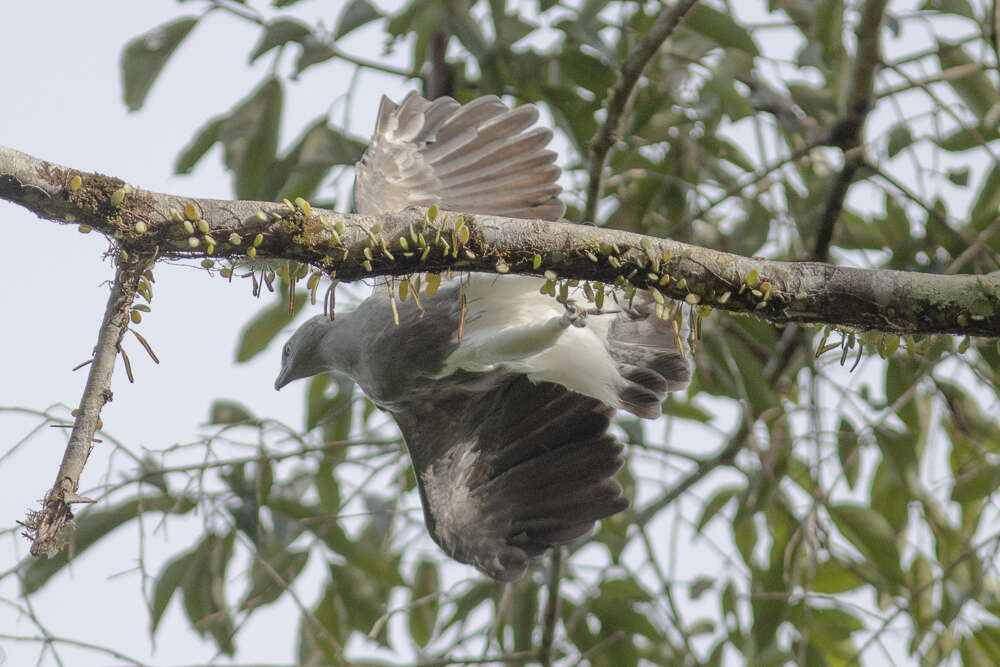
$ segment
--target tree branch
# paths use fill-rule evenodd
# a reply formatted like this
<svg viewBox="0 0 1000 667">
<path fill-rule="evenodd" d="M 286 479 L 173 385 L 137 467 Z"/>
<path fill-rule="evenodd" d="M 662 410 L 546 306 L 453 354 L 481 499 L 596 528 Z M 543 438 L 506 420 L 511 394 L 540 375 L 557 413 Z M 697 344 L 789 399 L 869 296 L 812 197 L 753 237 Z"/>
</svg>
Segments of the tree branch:
<svg viewBox="0 0 1000 667">
<path fill-rule="evenodd" d="M 129 324 L 129 310 L 136 291 L 139 278 L 150 258 L 141 256 L 128 259 L 120 259 L 100 330 L 88 376 L 70 437 L 54 485 L 46 494 L 41 512 L 30 512 L 25 524 L 27 535 L 33 541 L 29 551 L 33 556 L 54 554 L 64 546 L 73 517 L 72 504 L 94 502 L 77 494 L 80 477 L 90 452 L 94 435 L 99 426 L 100 413 L 104 405 L 113 399 L 110 386 L 120 342 Z"/>
<path fill-rule="evenodd" d="M 950 333 L 1000 337 L 1000 271 L 984 275 L 940 275 L 912 272 L 839 267 L 813 262 L 785 262 L 746 257 L 633 233 L 568 223 L 443 212 L 434 214 L 416 209 L 380 216 L 345 215 L 301 205 L 189 198 L 128 188 L 117 178 L 75 171 L 0 146 L 0 199 L 10 200 L 49 220 L 79 224 L 113 238 L 129 253 L 171 258 L 220 258 L 235 262 L 248 256 L 310 263 L 340 280 L 452 270 L 556 276 L 553 284 L 574 279 L 630 290 L 640 288 L 687 303 L 756 316 L 775 323 L 814 323 L 900 334 Z"/>
<path fill-rule="evenodd" d="M 557 546 L 552 549 L 550 557 L 550 568 L 548 584 L 548 593 L 543 618 L 541 619 L 542 635 L 539 650 L 539 661 L 542 667 L 550 667 L 553 663 L 553 651 L 556 625 L 560 614 L 560 585 L 563 574 L 563 567 L 565 556 L 565 551 L 563 547 Z"/>
<path fill-rule="evenodd" d="M 679 0 L 672 8 L 663 10 L 624 63 L 608 101 L 605 105 L 606 119 L 591 142 L 588 170 L 589 177 L 583 221 L 594 221 L 603 187 L 603 171 L 619 133 L 621 122 L 631 102 L 633 92 L 645 67 L 666 40 L 673 32 L 690 9 L 696 4 L 697 0 Z"/>
<path fill-rule="evenodd" d="M 858 44 L 846 98 L 839 118 L 830 132 L 830 143 L 845 150 L 845 163 L 830 191 L 818 229 L 812 256 L 815 261 L 827 261 L 836 224 L 841 214 L 848 190 L 855 176 L 865 160 L 862 144 L 862 129 L 874 102 L 874 79 L 882 61 L 880 36 L 887 0 L 867 0 L 861 12 L 861 17 L 856 29 Z"/>
</svg>

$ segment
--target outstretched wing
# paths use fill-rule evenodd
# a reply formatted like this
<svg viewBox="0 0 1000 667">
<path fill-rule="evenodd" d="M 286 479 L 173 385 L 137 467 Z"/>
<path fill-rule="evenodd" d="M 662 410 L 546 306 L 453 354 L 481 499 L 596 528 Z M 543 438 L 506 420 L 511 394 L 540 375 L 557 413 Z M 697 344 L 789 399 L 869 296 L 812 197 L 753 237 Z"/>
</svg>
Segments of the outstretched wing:
<svg viewBox="0 0 1000 667">
<path fill-rule="evenodd" d="M 480 97 L 462 106 L 452 98 L 438 98 L 432 102 L 412 92 L 398 105 L 383 96 L 371 143 L 356 168 L 355 205 L 359 213 L 368 214 L 395 212 L 410 206 L 437 205 L 445 210 L 554 220 L 561 217 L 566 207 L 557 199 L 562 188 L 556 183 L 561 170 L 553 164 L 557 154 L 544 148 L 553 136 L 548 128 L 530 128 L 537 120 L 539 111 L 532 105 L 524 105 L 511 110 L 495 96 Z"/>
<path fill-rule="evenodd" d="M 521 578 L 529 560 L 552 546 L 566 544 L 592 531 L 595 521 L 624 510 L 629 505 L 613 475 L 622 467 L 622 447 L 607 431 L 612 409 L 554 383 L 533 384 L 523 375 L 480 377 L 482 383 L 491 382 L 496 386 L 479 394 L 463 390 L 435 392 L 435 399 L 392 409 L 402 431 L 414 466 L 429 533 L 447 554 L 461 562 L 470 563 L 492 578 L 505 582 Z"/>
</svg>

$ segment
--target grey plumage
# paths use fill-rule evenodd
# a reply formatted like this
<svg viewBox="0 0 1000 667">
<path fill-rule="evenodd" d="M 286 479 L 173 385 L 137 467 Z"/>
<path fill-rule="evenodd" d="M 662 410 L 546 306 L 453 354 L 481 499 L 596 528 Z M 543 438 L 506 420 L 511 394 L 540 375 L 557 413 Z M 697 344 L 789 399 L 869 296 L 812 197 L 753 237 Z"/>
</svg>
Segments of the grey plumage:
<svg viewBox="0 0 1000 667">
<path fill-rule="evenodd" d="M 613 476 L 622 465 L 622 448 L 606 430 L 617 407 L 649 419 L 658 416 L 666 393 L 686 386 L 691 369 L 677 345 L 672 326 L 656 317 L 649 294 L 639 291 L 631 304 L 619 303 L 605 313 L 584 315 L 537 292 L 541 281 L 531 277 L 474 274 L 445 284 L 433 296 L 422 298 L 423 312 L 411 300 L 397 303 L 399 325 L 395 325 L 387 292 L 379 289 L 355 310 L 330 319 L 320 314 L 302 325 L 285 347 L 276 389 L 293 380 L 332 370 L 352 377 L 375 404 L 391 413 L 401 430 L 415 469 L 428 532 L 447 554 L 503 582 L 521 578 L 530 559 L 552 546 L 569 543 L 591 531 L 596 521 L 621 511 L 629 505 Z M 373 139 L 357 168 L 355 199 L 359 212 L 374 214 L 420 205 L 473 213 L 556 219 L 563 214 L 554 153 L 544 149 L 552 133 L 542 128 L 529 129 L 538 117 L 532 105 L 510 110 L 495 97 L 481 97 L 463 106 L 447 97 L 430 102 L 412 93 L 398 106 L 383 98 Z M 462 289 L 467 297 L 463 340 L 458 341 Z"/>
</svg>

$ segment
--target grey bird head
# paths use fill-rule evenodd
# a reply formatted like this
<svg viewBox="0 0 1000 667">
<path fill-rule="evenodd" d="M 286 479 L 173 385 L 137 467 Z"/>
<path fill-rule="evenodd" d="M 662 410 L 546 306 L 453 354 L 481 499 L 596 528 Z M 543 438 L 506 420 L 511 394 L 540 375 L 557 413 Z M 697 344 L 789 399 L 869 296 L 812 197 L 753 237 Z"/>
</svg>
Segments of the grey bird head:
<svg viewBox="0 0 1000 667">
<path fill-rule="evenodd" d="M 596 522 L 629 506 L 614 476 L 622 464 L 622 446 L 607 432 L 611 415 L 619 408 L 650 419 L 659 416 L 666 393 L 686 386 L 691 369 L 671 325 L 656 316 L 653 298 L 641 289 L 627 306 L 571 319 L 560 304 L 538 292 L 542 280 L 515 276 L 471 276 L 445 283 L 419 306 L 411 299 L 393 304 L 383 288 L 334 322 L 320 314 L 304 323 L 286 344 L 275 388 L 321 372 L 338 371 L 352 378 L 374 403 L 391 413 L 401 431 L 411 459 L 429 534 L 448 555 L 502 582 L 520 579 L 532 559 L 551 547 L 576 541 L 593 530 Z M 539 114 L 530 104 L 511 110 L 494 96 L 481 97 L 463 106 L 448 97 L 430 101 L 412 93 L 399 106 L 383 97 L 372 141 L 356 168 L 355 205 L 364 214 L 392 213 L 409 206 L 437 205 L 446 211 L 556 220 L 564 213 L 554 153 L 544 148 L 553 134 L 545 128 L 531 128 Z"/>
<path fill-rule="evenodd" d="M 334 369 L 329 348 L 335 343 L 332 335 L 327 345 L 327 335 L 332 334 L 337 325 L 325 315 L 317 315 L 306 321 L 293 335 L 282 350 L 281 370 L 274 384 L 276 390 L 280 390 L 283 386 L 294 380 L 308 377 Z"/>
</svg>

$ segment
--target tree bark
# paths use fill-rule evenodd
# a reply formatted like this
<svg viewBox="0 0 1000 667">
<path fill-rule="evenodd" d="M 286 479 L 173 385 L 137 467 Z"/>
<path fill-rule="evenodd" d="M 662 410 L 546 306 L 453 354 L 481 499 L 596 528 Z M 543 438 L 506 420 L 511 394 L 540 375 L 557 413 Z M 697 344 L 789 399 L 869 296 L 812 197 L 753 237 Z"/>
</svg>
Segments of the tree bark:
<svg viewBox="0 0 1000 667">
<path fill-rule="evenodd" d="M 119 179 L 61 166 L 0 146 L 0 197 L 29 209 L 43 218 L 105 233 L 129 253 L 172 258 L 219 258 L 235 261 L 250 257 L 306 262 L 341 280 L 452 270 L 545 275 L 557 282 L 575 280 L 654 290 L 665 297 L 737 313 L 748 313 L 774 323 L 829 324 L 851 331 L 876 330 L 893 334 L 959 334 L 1000 337 L 1000 271 L 984 275 L 941 275 L 880 269 L 860 269 L 815 262 L 786 262 L 744 257 L 669 240 L 586 225 L 412 209 L 384 216 L 345 215 L 298 204 L 195 199 L 132 188 Z"/>
</svg>

